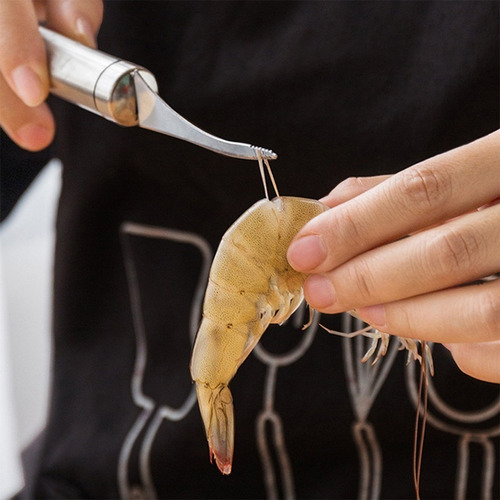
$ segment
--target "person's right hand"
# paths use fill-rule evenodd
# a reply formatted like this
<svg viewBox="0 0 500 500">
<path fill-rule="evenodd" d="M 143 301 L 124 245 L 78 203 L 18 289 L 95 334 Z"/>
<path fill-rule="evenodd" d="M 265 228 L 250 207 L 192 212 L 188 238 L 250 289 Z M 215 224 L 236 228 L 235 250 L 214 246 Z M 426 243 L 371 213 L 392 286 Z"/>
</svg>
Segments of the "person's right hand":
<svg viewBox="0 0 500 500">
<path fill-rule="evenodd" d="M 55 127 L 53 116 L 45 101 L 49 91 L 49 80 L 46 55 L 43 41 L 38 31 L 38 23 L 45 20 L 48 27 L 66 36 L 90 46 L 95 46 L 95 36 L 101 24 L 103 12 L 103 0 L 0 0 L 0 126 L 14 142 L 23 148 L 32 151 L 38 151 L 48 146 L 54 137 Z"/>
</svg>

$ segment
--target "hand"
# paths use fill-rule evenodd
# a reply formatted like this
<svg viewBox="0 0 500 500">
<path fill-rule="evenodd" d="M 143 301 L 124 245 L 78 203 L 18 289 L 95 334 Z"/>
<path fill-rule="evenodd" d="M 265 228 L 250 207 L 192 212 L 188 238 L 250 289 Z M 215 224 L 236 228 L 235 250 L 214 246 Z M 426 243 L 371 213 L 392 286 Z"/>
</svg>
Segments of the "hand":
<svg viewBox="0 0 500 500">
<path fill-rule="evenodd" d="M 47 21 L 47 26 L 69 37 L 91 46 L 95 46 L 95 35 L 102 21 L 103 7 L 101 0 L 0 0 L 0 127 L 20 146 L 31 151 L 38 151 L 48 146 L 52 141 L 55 130 L 54 119 L 45 101 L 49 91 L 49 80 L 46 56 L 43 42 L 37 28 L 40 21 Z"/>
<path fill-rule="evenodd" d="M 300 231 L 288 249 L 288 260 L 295 269 L 310 274 L 304 285 L 305 298 L 312 307 L 326 314 L 356 309 L 357 316 L 381 331 L 404 337 L 445 343 L 462 371 L 482 380 L 500 383 L 500 280 L 496 279 L 481 285 L 462 285 L 498 272 L 500 268 L 500 203 L 494 203 L 500 199 L 500 130 L 474 142 L 427 160 L 392 176 L 352 179 L 343 182 L 321 201 L 333 208 L 312 220 Z"/>
</svg>

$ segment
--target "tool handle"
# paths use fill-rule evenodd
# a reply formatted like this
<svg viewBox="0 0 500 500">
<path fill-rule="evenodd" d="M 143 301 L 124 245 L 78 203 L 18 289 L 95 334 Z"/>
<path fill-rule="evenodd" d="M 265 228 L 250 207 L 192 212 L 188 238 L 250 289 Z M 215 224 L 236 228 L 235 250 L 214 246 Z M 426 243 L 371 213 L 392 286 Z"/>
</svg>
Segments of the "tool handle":
<svg viewBox="0 0 500 500">
<path fill-rule="evenodd" d="M 97 50 L 88 47 L 44 27 L 38 27 L 44 41 L 48 59 L 50 79 L 51 93 L 111 120 L 125 126 L 133 126 L 138 124 L 136 97 L 133 73 L 138 71 L 152 89 L 157 92 L 157 85 L 154 75 L 144 68 Z"/>
</svg>

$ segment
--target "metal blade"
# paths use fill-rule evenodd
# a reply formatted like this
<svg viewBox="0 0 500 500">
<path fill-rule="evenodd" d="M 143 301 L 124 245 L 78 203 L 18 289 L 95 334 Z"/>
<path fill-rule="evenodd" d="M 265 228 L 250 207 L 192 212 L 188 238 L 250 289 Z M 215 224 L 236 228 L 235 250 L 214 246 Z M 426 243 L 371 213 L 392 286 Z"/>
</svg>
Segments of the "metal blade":
<svg viewBox="0 0 500 500">
<path fill-rule="evenodd" d="M 136 93 L 139 126 L 144 128 L 178 138 L 224 155 L 244 159 L 256 160 L 259 154 L 269 160 L 276 159 L 277 155 L 271 150 L 243 143 L 228 141 L 209 134 L 189 122 L 176 112 L 151 89 L 139 73 L 134 72 L 134 81 Z"/>
</svg>

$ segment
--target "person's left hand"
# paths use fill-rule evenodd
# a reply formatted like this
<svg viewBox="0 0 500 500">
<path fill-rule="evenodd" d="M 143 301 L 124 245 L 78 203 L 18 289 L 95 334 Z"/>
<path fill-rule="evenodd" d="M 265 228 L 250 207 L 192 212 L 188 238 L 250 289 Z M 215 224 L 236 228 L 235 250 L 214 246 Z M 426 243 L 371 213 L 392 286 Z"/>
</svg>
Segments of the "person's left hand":
<svg viewBox="0 0 500 500">
<path fill-rule="evenodd" d="M 392 176 L 350 179 L 340 184 L 322 201 L 332 208 L 311 221 L 300 231 L 288 249 L 288 260 L 296 270 L 309 274 L 304 286 L 305 297 L 311 307 L 325 313 L 336 313 L 355 309 L 359 317 L 380 331 L 404 337 L 445 343 L 462 371 L 482 380 L 500 383 L 500 279 L 495 279 L 480 285 L 466 284 L 500 271 L 500 203 L 495 203 L 500 197 L 500 130 L 474 142 L 425 161 Z"/>
</svg>

